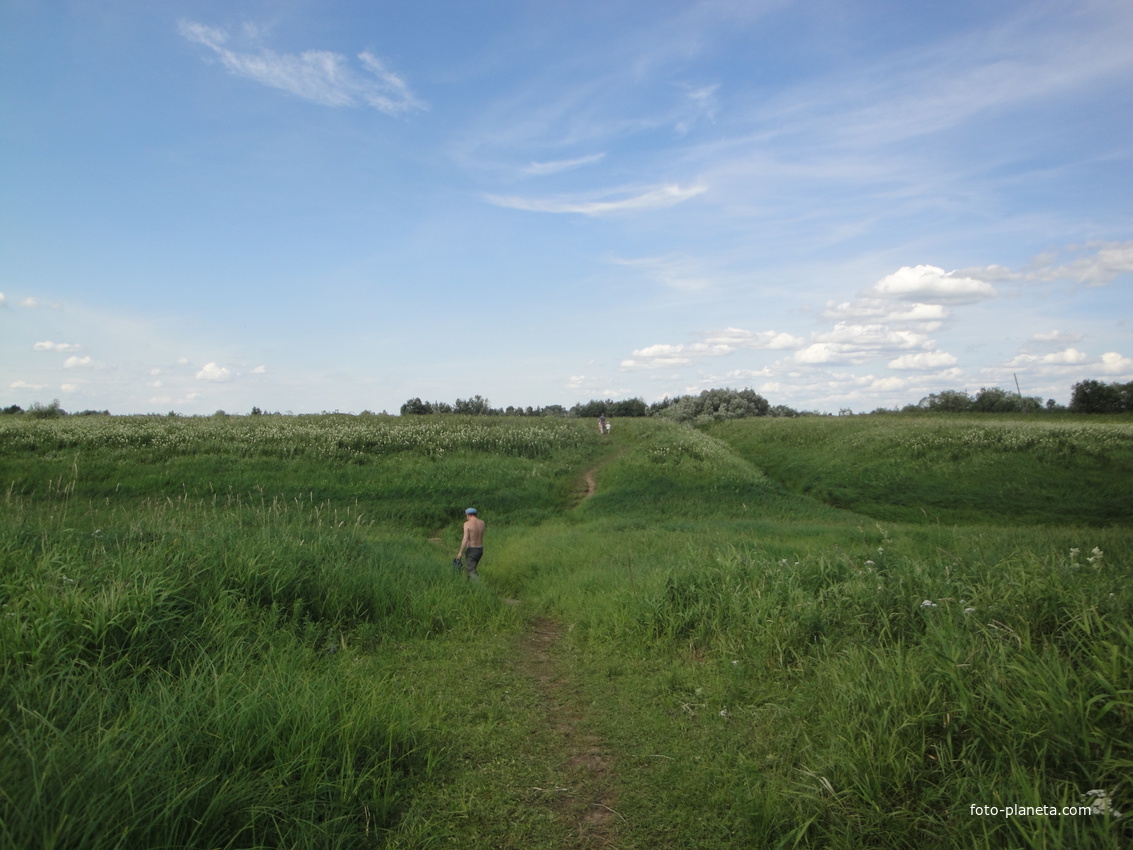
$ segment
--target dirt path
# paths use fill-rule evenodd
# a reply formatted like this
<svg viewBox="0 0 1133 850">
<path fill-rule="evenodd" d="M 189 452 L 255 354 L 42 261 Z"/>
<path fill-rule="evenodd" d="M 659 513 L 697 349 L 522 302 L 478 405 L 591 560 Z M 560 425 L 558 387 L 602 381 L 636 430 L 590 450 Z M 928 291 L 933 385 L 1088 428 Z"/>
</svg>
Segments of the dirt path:
<svg viewBox="0 0 1133 850">
<path fill-rule="evenodd" d="M 574 841 L 565 847 L 598 848 L 615 846 L 618 822 L 623 818 L 616 810 L 617 801 L 612 785 L 611 763 L 605 743 L 588 726 L 585 700 L 574 684 L 565 676 L 554 650 L 566 632 L 562 623 L 539 617 L 524 634 L 520 636 L 516 664 L 520 673 L 534 680 L 543 698 L 548 727 L 554 731 L 562 754 L 563 772 L 553 788 L 539 789 L 557 815 L 569 825 Z"/>
</svg>

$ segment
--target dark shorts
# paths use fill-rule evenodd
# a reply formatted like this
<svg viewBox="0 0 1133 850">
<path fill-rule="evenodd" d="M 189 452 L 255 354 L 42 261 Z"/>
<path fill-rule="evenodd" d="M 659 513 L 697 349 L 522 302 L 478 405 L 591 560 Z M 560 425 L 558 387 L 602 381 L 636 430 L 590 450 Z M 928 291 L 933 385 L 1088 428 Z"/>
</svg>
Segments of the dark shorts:
<svg viewBox="0 0 1133 850">
<path fill-rule="evenodd" d="M 473 572 L 476 570 L 478 563 L 481 559 L 484 551 L 483 547 L 467 547 L 464 552 L 464 561 L 467 572 Z"/>
</svg>

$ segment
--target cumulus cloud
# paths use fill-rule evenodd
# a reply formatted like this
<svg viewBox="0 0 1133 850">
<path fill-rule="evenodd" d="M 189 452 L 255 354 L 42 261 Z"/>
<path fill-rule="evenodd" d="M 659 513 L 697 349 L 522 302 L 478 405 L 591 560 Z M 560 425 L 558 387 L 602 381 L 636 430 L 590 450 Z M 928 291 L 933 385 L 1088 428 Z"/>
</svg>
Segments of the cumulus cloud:
<svg viewBox="0 0 1133 850">
<path fill-rule="evenodd" d="M 81 357 L 75 356 L 71 356 L 66 359 L 63 364 L 63 368 L 79 368 L 91 366 L 93 362 L 90 356 Z"/>
<path fill-rule="evenodd" d="M 664 184 L 627 197 L 616 197 L 612 200 L 544 199 L 491 195 L 484 196 L 488 202 L 503 207 L 527 211 L 557 213 L 572 213 L 593 216 L 600 216 L 614 213 L 644 211 L 667 208 L 681 203 L 707 191 L 707 187 L 701 184 L 685 187 L 675 184 Z M 622 193 L 606 193 L 599 198 L 608 198 Z"/>
<path fill-rule="evenodd" d="M 26 382 L 22 380 L 17 380 L 9 385 L 9 389 L 15 389 L 40 390 L 45 388 L 46 384 L 35 384 Z"/>
<path fill-rule="evenodd" d="M 634 350 L 631 358 L 622 361 L 621 368 L 628 370 L 657 369 L 691 364 L 695 358 L 717 357 L 732 354 L 741 350 L 779 350 L 799 348 L 807 343 L 804 339 L 776 331 L 754 332 L 737 328 L 731 327 L 703 334 L 703 342 L 675 344 L 657 344 Z"/>
<path fill-rule="evenodd" d="M 806 340 L 787 333 L 772 330 L 760 332 L 754 332 L 733 327 L 729 327 L 722 330 L 709 332 L 705 337 L 708 344 L 725 345 L 738 349 L 782 350 L 799 348 L 806 344 Z"/>
<path fill-rule="evenodd" d="M 3 292 L 0 292 L 0 308 L 3 308 L 7 306 L 5 296 Z"/>
<path fill-rule="evenodd" d="M 356 55 L 362 71 L 355 70 L 347 57 L 330 51 L 310 50 L 297 54 L 283 54 L 264 48 L 254 53 L 234 51 L 228 47 L 229 35 L 225 30 L 183 19 L 178 26 L 182 36 L 211 50 L 229 72 L 290 93 L 307 100 L 326 106 L 346 106 L 367 105 L 390 115 L 426 108 L 411 91 L 405 81 L 387 68 L 380 58 L 366 51 Z"/>
<path fill-rule="evenodd" d="M 946 272 L 939 267 L 928 265 L 919 265 L 914 267 L 906 266 L 878 281 L 871 290 L 873 294 L 901 299 L 933 302 L 938 301 L 953 303 L 969 303 L 997 296 L 996 290 L 987 282 L 955 272 Z"/>
<path fill-rule="evenodd" d="M 33 349 L 39 351 L 50 351 L 67 352 L 79 350 L 80 346 L 76 344 L 66 343 L 58 343 L 50 341 L 34 342 Z"/>
<path fill-rule="evenodd" d="M 1008 362 L 1007 367 L 1015 367 L 1051 365 L 1077 365 L 1087 362 L 1090 358 L 1084 353 L 1072 347 L 1059 352 L 1043 355 L 1021 354 Z"/>
<path fill-rule="evenodd" d="M 196 373 L 196 379 L 213 382 L 225 382 L 230 380 L 232 376 L 230 370 L 225 367 L 220 366 L 214 362 L 210 362 Z"/>
<path fill-rule="evenodd" d="M 1116 352 L 1107 352 L 1101 356 L 1100 370 L 1108 375 L 1123 375 L 1127 376 L 1133 374 L 1133 359 L 1128 358 Z"/>
<path fill-rule="evenodd" d="M 265 374 L 267 371 L 267 367 L 264 365 L 259 365 L 251 370 L 251 374 Z"/>
<path fill-rule="evenodd" d="M 889 362 L 888 367 L 899 370 L 922 370 L 926 371 L 956 365 L 957 357 L 949 353 L 931 351 L 912 354 L 904 354 Z"/>
<path fill-rule="evenodd" d="M 831 332 L 816 335 L 812 344 L 796 352 L 793 357 L 795 362 L 801 364 L 844 363 L 862 363 L 896 351 L 920 348 L 929 352 L 935 344 L 925 335 L 910 331 L 892 329 L 884 325 L 865 325 L 838 323 Z"/>
<path fill-rule="evenodd" d="M 866 297 L 853 302 L 829 303 L 822 314 L 823 318 L 836 321 L 851 320 L 857 319 L 889 324 L 916 324 L 927 330 L 937 330 L 950 315 L 945 305 L 918 302 L 908 303 L 885 298 L 876 298 Z"/>
</svg>

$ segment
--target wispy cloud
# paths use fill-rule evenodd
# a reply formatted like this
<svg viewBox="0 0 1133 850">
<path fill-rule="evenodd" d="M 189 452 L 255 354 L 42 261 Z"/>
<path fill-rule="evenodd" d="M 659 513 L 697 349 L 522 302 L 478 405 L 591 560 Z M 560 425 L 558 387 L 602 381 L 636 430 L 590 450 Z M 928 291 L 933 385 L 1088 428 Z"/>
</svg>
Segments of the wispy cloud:
<svg viewBox="0 0 1133 850">
<path fill-rule="evenodd" d="M 524 174 L 532 176 L 546 176 L 572 170 L 599 162 L 607 156 L 604 152 L 577 158 L 542 162 L 533 162 L 523 169 Z"/>
<path fill-rule="evenodd" d="M 46 351 L 69 352 L 79 350 L 81 346 L 69 343 L 58 343 L 50 341 L 43 341 L 34 343 L 33 350 L 42 351 Z"/>
<path fill-rule="evenodd" d="M 785 350 L 796 349 L 806 345 L 806 340 L 789 334 L 775 331 L 754 332 L 730 327 L 702 334 L 702 341 L 684 344 L 656 344 L 632 351 L 631 357 L 621 361 L 620 369 L 630 371 L 659 369 L 691 364 L 696 359 L 729 355 L 742 350 Z"/>
<path fill-rule="evenodd" d="M 955 273 L 979 276 L 983 279 L 1016 282 L 1036 281 L 1049 282 L 1061 280 L 1074 282 L 1086 287 L 1098 287 L 1108 285 L 1121 275 L 1133 272 L 1133 240 L 1121 242 L 1098 242 L 1066 250 L 1078 256 L 1066 262 L 1059 262 L 1059 254 L 1054 252 L 1035 257 L 1027 268 L 1015 270 L 999 265 L 967 269 Z"/>
<path fill-rule="evenodd" d="M 361 69 L 356 70 L 346 56 L 330 51 L 310 50 L 295 54 L 281 54 L 264 47 L 255 52 L 239 52 L 226 46 L 229 39 L 227 31 L 188 20 L 182 20 L 179 25 L 180 32 L 187 39 L 210 49 L 229 72 L 284 91 L 313 102 L 329 106 L 349 106 L 366 105 L 390 115 L 425 109 L 425 104 L 416 97 L 402 78 L 388 69 L 380 58 L 366 51 L 356 55 Z"/>
<path fill-rule="evenodd" d="M 498 206 L 528 211 L 556 213 L 572 213 L 593 216 L 630 212 L 647 211 L 672 207 L 707 191 L 707 187 L 701 184 L 685 187 L 675 184 L 667 184 L 636 194 L 611 200 L 549 199 L 527 198 L 512 196 L 486 195 L 486 200 Z M 609 193 L 600 197 L 605 198 L 619 193 Z"/>
</svg>

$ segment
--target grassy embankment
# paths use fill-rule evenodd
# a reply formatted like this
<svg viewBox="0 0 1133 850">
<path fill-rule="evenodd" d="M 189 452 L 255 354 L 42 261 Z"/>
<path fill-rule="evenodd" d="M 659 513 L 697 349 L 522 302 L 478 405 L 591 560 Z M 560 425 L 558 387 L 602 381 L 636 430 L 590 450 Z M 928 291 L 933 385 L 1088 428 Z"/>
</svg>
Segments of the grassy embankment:
<svg viewBox="0 0 1133 850">
<path fill-rule="evenodd" d="M 1119 846 L 1129 838 L 1127 818 L 1101 817 L 971 817 L 973 805 L 1079 805 L 1100 788 L 1118 809 L 1133 807 L 1130 773 L 1133 635 L 1129 564 L 1133 431 L 1130 424 L 891 418 L 732 422 L 701 433 L 654 421 L 619 422 L 607 445 L 585 423 L 268 417 L 211 421 L 105 420 L 3 423 L 0 433 L 5 508 L 0 549 L 5 739 L 0 752 L 0 842 L 29 847 L 208 846 L 567 846 L 605 839 L 615 846 Z M 482 585 L 467 586 L 448 571 L 465 503 L 481 506 L 491 529 Z M 517 634 L 537 615 L 562 622 L 553 694 L 517 656 Z M 573 705 L 573 721 L 602 752 L 601 773 L 580 771 L 547 721 L 548 700 Z M 577 812 L 590 784 L 602 784 L 609 817 L 591 831 Z M 602 461 L 597 494 L 578 504 L 581 471 Z"/>
</svg>

